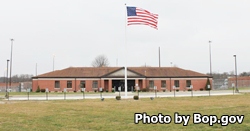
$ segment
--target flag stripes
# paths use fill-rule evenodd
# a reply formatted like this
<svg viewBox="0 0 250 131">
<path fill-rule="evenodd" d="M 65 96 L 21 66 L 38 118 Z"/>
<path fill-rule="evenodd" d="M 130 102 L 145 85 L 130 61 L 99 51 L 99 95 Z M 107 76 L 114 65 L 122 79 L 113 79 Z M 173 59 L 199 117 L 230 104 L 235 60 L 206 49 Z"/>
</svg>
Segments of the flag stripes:
<svg viewBox="0 0 250 131">
<path fill-rule="evenodd" d="M 158 14 L 154 14 L 144 9 L 136 7 L 127 7 L 127 13 L 128 17 L 127 18 L 128 22 L 127 25 L 147 25 L 156 29 L 157 29 L 158 19 L 157 21 L 158 17 Z"/>
</svg>

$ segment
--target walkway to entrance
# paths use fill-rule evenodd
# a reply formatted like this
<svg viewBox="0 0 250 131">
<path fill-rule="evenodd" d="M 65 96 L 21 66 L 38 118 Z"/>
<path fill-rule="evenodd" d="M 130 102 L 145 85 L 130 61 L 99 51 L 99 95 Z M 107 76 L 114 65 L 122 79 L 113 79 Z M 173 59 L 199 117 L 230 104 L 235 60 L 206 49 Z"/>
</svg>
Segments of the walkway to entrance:
<svg viewBox="0 0 250 131">
<path fill-rule="evenodd" d="M 63 94 L 57 95 L 59 94 L 48 94 L 48 96 L 47 98 L 45 94 L 39 95 L 34 95 L 30 96 L 26 95 L 12 95 L 10 94 L 9 100 L 65 100 L 74 100 L 87 99 L 91 99 L 110 98 L 115 99 L 116 96 L 119 95 L 119 92 L 115 92 L 117 93 L 103 93 L 101 96 L 100 93 L 91 94 L 93 93 L 79 94 L 81 93 L 77 94 L 73 93 L 74 94 L 66 94 L 66 96 Z M 140 92 L 139 95 L 140 98 L 161 97 L 192 97 L 192 95 L 190 91 L 185 91 L 187 92 L 157 92 L 157 94 L 154 93 L 156 92 Z M 233 95 L 233 94 L 232 90 L 212 90 L 209 96 L 209 91 L 195 91 L 193 92 L 193 96 L 207 96 L 207 97 L 211 96 L 222 95 Z M 132 100 L 134 95 L 138 95 L 138 92 L 129 92 L 127 98 Z M 126 99 L 124 96 L 125 93 L 124 92 L 120 93 L 122 99 Z M 250 92 L 250 90 L 242 90 L 239 92 Z M 239 95 L 243 93 L 241 93 L 234 93 L 234 95 Z M 0 97 L 1 98 L 5 100 L 7 100 L 9 99 L 5 99 L 4 96 Z M 0 103 L 0 104 L 4 104 L 2 103 Z"/>
<path fill-rule="evenodd" d="M 121 87 L 121 91 L 125 91 L 125 85 L 124 87 L 125 83 L 124 82 L 126 81 L 123 80 L 112 80 L 112 87 L 116 90 L 114 91 L 118 91 L 118 87 Z M 127 84 L 128 88 L 127 91 L 131 91 L 134 90 L 135 82 L 135 80 L 127 80 Z"/>
</svg>

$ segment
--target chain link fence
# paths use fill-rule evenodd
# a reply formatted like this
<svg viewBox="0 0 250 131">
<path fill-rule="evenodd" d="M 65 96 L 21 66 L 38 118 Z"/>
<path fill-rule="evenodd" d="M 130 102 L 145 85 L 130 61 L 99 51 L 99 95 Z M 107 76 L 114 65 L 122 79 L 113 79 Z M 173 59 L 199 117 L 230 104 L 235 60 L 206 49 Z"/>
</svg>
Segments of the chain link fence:
<svg viewBox="0 0 250 131">
<path fill-rule="evenodd" d="M 31 89 L 32 87 L 32 82 L 20 82 L 22 83 L 18 83 L 11 86 L 8 86 L 9 92 L 25 92 L 28 90 L 26 89 Z M 0 87 L 0 92 L 6 92 L 6 85 L 5 84 L 1 84 Z"/>
<path fill-rule="evenodd" d="M 215 90 L 226 89 L 233 88 L 233 85 L 236 86 L 236 80 L 234 79 L 227 78 L 229 79 L 213 79 L 213 86 Z M 238 78 L 237 81 L 237 87 L 244 88 L 249 87 L 250 90 L 250 79 L 248 80 L 244 79 L 243 81 L 241 78 Z"/>
<path fill-rule="evenodd" d="M 228 79 L 213 79 L 213 89 L 216 90 L 224 90 L 229 88 L 228 85 Z"/>
</svg>

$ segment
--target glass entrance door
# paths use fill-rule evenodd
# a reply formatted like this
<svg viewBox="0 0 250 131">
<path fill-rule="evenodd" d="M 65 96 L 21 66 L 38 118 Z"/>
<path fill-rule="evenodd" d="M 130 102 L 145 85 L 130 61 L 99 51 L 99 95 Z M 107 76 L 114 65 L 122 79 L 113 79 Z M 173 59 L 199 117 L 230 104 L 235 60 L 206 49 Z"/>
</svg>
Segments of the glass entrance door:
<svg viewBox="0 0 250 131">
<path fill-rule="evenodd" d="M 121 87 L 121 91 L 125 91 L 125 84 L 124 80 L 112 80 L 112 88 L 114 88 L 116 92 L 117 90 L 118 92 L 118 87 Z M 127 80 L 127 87 L 128 85 L 127 91 L 132 91 L 132 87 L 134 89 L 135 84 L 135 80 Z"/>
</svg>

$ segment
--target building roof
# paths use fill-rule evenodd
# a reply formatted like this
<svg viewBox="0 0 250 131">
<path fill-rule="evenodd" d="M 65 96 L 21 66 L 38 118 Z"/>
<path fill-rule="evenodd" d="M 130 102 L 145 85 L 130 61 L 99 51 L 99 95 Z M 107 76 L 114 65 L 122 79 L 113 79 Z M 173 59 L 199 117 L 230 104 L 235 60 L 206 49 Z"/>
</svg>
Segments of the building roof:
<svg viewBox="0 0 250 131">
<path fill-rule="evenodd" d="M 124 70 L 124 67 L 70 67 L 68 68 L 54 71 L 43 74 L 33 77 L 33 79 L 36 78 L 103 78 L 108 77 L 114 73 L 119 71 Z M 189 70 L 182 69 L 177 67 L 128 67 L 128 72 L 132 72 L 137 75 L 141 77 L 154 78 L 158 78 L 165 77 L 163 78 L 183 77 L 210 77 L 208 75 Z"/>
<path fill-rule="evenodd" d="M 131 67 L 127 69 L 130 69 L 138 73 L 142 74 L 147 77 L 209 77 L 208 75 L 204 74 L 189 70 L 182 69 L 177 67 Z"/>
<path fill-rule="evenodd" d="M 237 80 L 250 80 L 250 76 L 239 76 L 238 75 Z M 229 77 L 228 80 L 231 81 L 235 81 L 236 79 L 236 77 L 234 75 L 233 77 Z"/>
<path fill-rule="evenodd" d="M 15 87 L 19 86 L 20 83 L 11 83 L 11 87 Z M 0 83 L 0 87 L 6 87 L 6 83 L 2 82 Z M 10 86 L 9 82 L 8 85 L 9 86 Z"/>
</svg>

